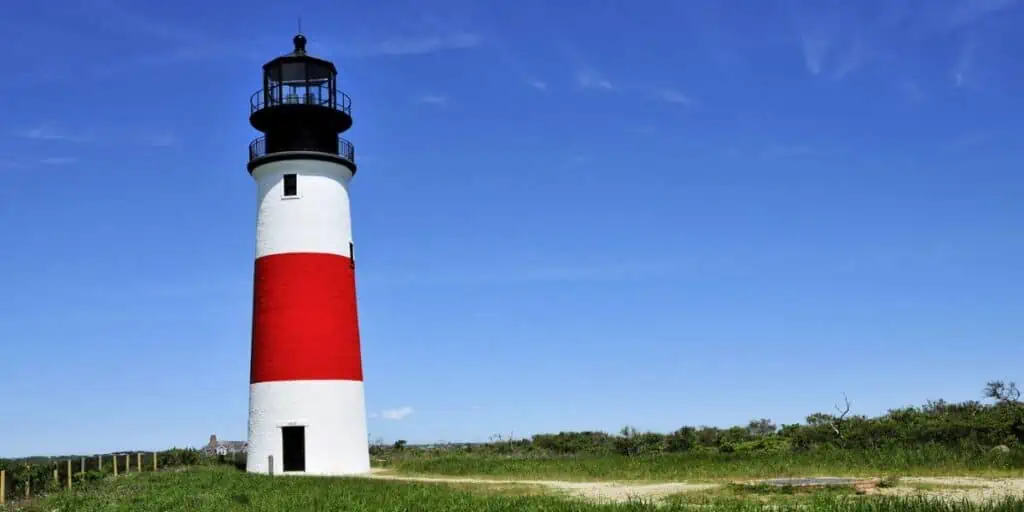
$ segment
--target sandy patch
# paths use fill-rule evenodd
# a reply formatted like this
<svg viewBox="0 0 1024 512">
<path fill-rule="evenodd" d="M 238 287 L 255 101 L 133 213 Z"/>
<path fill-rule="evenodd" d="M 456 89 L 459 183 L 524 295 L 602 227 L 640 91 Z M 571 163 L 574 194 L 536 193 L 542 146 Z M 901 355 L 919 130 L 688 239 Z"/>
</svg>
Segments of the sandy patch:
<svg viewBox="0 0 1024 512">
<path fill-rule="evenodd" d="M 547 489 L 560 494 L 596 501 L 624 502 L 633 499 L 658 501 L 673 494 L 708 490 L 718 488 L 724 484 L 674 482 L 670 483 L 578 482 L 547 480 L 492 479 L 482 478 L 433 476 L 409 476 L 389 473 L 388 469 L 374 468 L 368 478 L 417 482 L 492 485 L 524 485 Z M 1012 496 L 1024 497 L 1024 478 L 929 477 L 901 477 L 897 486 L 888 488 L 874 487 L 870 490 L 872 495 L 919 496 L 938 498 L 949 501 L 969 501 L 978 503 L 1001 499 Z M 877 479 L 863 479 L 876 483 Z"/>
<path fill-rule="evenodd" d="M 387 474 L 381 470 L 374 470 L 368 478 L 420 482 L 448 483 L 491 485 L 524 485 L 540 487 L 571 496 L 583 498 L 594 501 L 604 501 L 623 502 L 632 499 L 659 500 L 667 496 L 684 492 L 705 490 L 719 487 L 719 484 L 693 483 L 680 482 L 651 484 L 607 482 L 575 482 L 548 480 L 506 480 L 452 477 L 428 477 Z"/>
<path fill-rule="evenodd" d="M 877 488 L 877 494 L 882 495 L 938 497 L 949 501 L 961 501 L 966 500 L 977 503 L 1003 499 L 1007 497 L 1024 497 L 1024 478 L 988 478 L 966 477 L 900 477 L 898 486 L 890 488 Z M 912 484 L 923 484 L 924 488 L 917 488 Z M 953 486 L 950 488 L 941 488 L 944 486 Z M 928 486 L 937 486 L 929 489 Z"/>
</svg>

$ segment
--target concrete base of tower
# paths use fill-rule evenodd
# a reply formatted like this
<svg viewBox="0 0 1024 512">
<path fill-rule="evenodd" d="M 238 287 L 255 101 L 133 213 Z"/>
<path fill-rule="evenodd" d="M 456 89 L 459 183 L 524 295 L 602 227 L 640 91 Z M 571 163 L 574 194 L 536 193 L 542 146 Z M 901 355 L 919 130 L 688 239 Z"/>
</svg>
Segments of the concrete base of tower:
<svg viewBox="0 0 1024 512">
<path fill-rule="evenodd" d="M 295 474 L 337 476 L 369 473 L 370 467 L 363 382 L 359 381 L 341 380 L 306 380 L 302 381 L 274 381 L 251 384 L 248 435 L 247 472 L 270 474 L 272 462 L 274 475 Z"/>
</svg>

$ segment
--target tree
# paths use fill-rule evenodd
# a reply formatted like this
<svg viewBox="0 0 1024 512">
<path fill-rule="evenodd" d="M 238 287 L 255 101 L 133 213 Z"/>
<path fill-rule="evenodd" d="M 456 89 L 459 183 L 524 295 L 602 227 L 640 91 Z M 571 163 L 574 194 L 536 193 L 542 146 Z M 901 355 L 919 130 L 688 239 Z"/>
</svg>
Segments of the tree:
<svg viewBox="0 0 1024 512">
<path fill-rule="evenodd" d="M 1005 383 L 1001 380 L 994 380 L 986 383 L 983 393 L 986 398 L 991 398 L 1002 403 L 1017 403 L 1020 397 L 1020 392 L 1014 382 Z"/>
<path fill-rule="evenodd" d="M 845 409 L 840 409 L 838 405 L 835 405 L 835 409 L 840 414 L 831 421 L 831 427 L 839 440 L 838 445 L 844 448 L 846 443 L 845 430 L 845 421 L 846 417 L 850 411 L 851 405 L 849 399 L 844 392 Z"/>
<path fill-rule="evenodd" d="M 767 418 L 762 418 L 749 421 L 747 429 L 751 436 L 760 437 L 775 433 L 777 429 L 776 424 Z"/>
<path fill-rule="evenodd" d="M 617 451 L 623 455 L 632 456 L 638 454 L 639 450 L 638 444 L 636 440 L 639 435 L 638 431 L 635 427 L 629 426 L 625 426 L 620 430 L 619 437 L 616 438 L 615 442 Z"/>
<path fill-rule="evenodd" d="M 666 445 L 665 450 L 669 452 L 683 452 L 692 449 L 697 443 L 696 429 L 688 426 L 679 429 L 666 436 Z"/>
<path fill-rule="evenodd" d="M 814 413 L 806 417 L 805 421 L 809 426 L 814 427 L 831 424 L 834 415 L 827 413 L 817 412 L 819 413 Z"/>
</svg>

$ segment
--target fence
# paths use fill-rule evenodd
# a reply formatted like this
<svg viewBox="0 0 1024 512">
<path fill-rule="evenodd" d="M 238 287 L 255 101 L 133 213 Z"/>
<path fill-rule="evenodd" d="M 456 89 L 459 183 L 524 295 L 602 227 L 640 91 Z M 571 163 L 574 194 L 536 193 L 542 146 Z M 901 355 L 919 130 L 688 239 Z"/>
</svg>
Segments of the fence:
<svg viewBox="0 0 1024 512">
<path fill-rule="evenodd" d="M 72 458 L 57 458 L 45 460 L 33 459 L 29 462 L 0 460 L 0 506 L 9 501 L 65 489 L 73 489 L 90 481 L 142 472 L 155 472 L 169 467 L 213 462 L 239 464 L 238 455 L 210 457 L 195 449 L 174 449 L 162 452 L 124 452 Z"/>
</svg>

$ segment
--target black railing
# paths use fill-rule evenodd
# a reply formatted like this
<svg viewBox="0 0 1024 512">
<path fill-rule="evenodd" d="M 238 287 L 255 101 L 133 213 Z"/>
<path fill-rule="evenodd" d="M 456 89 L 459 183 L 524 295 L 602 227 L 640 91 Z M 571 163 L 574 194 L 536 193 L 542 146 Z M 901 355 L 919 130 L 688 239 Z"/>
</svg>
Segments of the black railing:
<svg viewBox="0 0 1024 512">
<path fill-rule="evenodd" d="M 287 151 L 307 151 L 326 152 L 331 154 L 335 154 L 355 164 L 354 145 L 342 137 L 338 137 L 336 148 L 312 147 L 300 147 L 290 146 L 286 149 L 277 149 L 268 153 L 277 153 Z M 249 161 L 251 162 L 268 154 L 266 140 L 266 136 L 261 136 L 252 141 L 249 146 Z"/>
<path fill-rule="evenodd" d="M 251 113 L 273 106 L 284 105 L 313 105 L 331 108 L 351 115 L 351 99 L 341 91 L 333 90 L 326 84 L 307 84 L 295 85 L 279 84 L 265 90 L 261 89 L 254 93 L 250 99 Z"/>
</svg>

